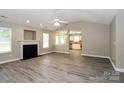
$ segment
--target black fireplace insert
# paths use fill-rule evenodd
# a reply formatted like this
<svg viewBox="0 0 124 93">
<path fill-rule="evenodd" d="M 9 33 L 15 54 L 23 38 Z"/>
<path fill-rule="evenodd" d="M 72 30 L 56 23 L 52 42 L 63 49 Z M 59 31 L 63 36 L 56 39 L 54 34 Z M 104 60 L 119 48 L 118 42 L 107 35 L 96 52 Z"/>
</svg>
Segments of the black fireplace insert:
<svg viewBox="0 0 124 93">
<path fill-rule="evenodd" d="M 23 60 L 30 59 L 28 58 L 33 58 L 38 56 L 38 52 L 36 51 L 38 51 L 37 44 L 33 44 L 31 45 L 23 45 Z"/>
</svg>

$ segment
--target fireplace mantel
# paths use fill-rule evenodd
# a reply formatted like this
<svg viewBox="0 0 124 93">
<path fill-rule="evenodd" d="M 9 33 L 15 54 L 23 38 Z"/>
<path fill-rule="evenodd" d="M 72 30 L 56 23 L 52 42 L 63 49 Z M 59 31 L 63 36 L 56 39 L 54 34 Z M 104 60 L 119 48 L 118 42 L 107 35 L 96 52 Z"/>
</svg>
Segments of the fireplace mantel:
<svg viewBox="0 0 124 93">
<path fill-rule="evenodd" d="M 34 40 L 21 40 L 20 42 L 19 40 L 20 46 L 20 58 L 23 59 L 23 45 L 30 45 L 37 44 L 38 48 L 37 50 L 38 50 L 37 52 L 39 56 L 39 42 L 40 41 Z"/>
</svg>

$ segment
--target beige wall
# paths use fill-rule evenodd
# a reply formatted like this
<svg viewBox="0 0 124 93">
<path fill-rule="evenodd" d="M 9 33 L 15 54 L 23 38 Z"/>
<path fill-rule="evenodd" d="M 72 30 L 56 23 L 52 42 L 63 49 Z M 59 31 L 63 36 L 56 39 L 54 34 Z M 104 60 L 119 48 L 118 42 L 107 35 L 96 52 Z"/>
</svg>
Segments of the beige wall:
<svg viewBox="0 0 124 93">
<path fill-rule="evenodd" d="M 83 47 L 82 54 L 94 55 L 103 56 L 108 56 L 106 57 L 110 56 L 109 49 L 109 27 L 110 26 L 101 24 L 93 23 L 83 22 L 79 22 L 77 23 L 73 23 L 68 25 L 64 27 L 60 30 L 59 31 L 63 30 L 66 31 L 72 31 L 70 30 L 78 31 L 82 31 L 83 35 L 82 36 L 83 39 L 82 46 Z M 63 50 L 61 49 L 60 51 L 65 51 L 65 49 L 67 53 L 68 51 L 68 45 L 64 46 L 62 45 L 58 47 L 64 47 L 64 49 Z M 55 50 L 58 50 L 59 52 L 59 50 L 55 48 Z"/>
<path fill-rule="evenodd" d="M 36 36 L 36 40 L 39 40 L 40 44 L 40 54 L 47 53 L 45 52 L 50 52 L 52 49 L 53 48 L 52 41 L 53 40 L 51 36 L 53 36 L 51 34 L 53 33 L 50 32 L 50 48 L 44 49 L 42 47 L 42 32 L 44 31 L 42 31 L 38 29 L 29 27 L 25 27 L 20 25 L 12 24 L 13 23 L 0 22 L 0 26 L 5 27 L 13 28 L 12 29 L 12 52 L 8 53 L 0 53 L 0 62 L 7 61 L 7 60 L 11 60 L 20 58 L 20 48 L 19 41 L 24 40 L 24 29 L 30 30 L 37 31 Z M 45 30 L 44 33 L 45 32 L 46 32 Z"/>
<path fill-rule="evenodd" d="M 24 33 L 24 39 L 27 40 L 36 40 L 36 32 L 35 31 L 31 31 L 25 30 Z"/>
</svg>

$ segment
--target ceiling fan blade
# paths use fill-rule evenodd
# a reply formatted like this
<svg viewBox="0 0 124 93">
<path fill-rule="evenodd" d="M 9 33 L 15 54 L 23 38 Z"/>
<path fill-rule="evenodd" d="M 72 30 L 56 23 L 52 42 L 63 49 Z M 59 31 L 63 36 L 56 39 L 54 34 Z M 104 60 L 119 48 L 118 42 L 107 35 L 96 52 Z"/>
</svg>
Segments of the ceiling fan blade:
<svg viewBox="0 0 124 93">
<path fill-rule="evenodd" d="M 69 22 L 65 21 L 60 21 L 58 22 L 67 24 Z"/>
<path fill-rule="evenodd" d="M 61 21 L 57 18 L 55 18 L 54 21 L 56 22 L 57 21 Z"/>
</svg>

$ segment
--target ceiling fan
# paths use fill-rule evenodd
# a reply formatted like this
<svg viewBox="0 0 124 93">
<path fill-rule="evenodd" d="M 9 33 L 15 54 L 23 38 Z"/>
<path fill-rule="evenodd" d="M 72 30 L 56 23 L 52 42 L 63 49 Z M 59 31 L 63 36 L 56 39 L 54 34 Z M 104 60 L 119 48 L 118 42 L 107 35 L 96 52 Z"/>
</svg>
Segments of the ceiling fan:
<svg viewBox="0 0 124 93">
<path fill-rule="evenodd" d="M 61 20 L 56 17 L 51 23 L 53 23 L 55 27 L 56 26 L 60 26 L 62 24 L 68 24 L 68 22 L 66 21 Z"/>
</svg>

